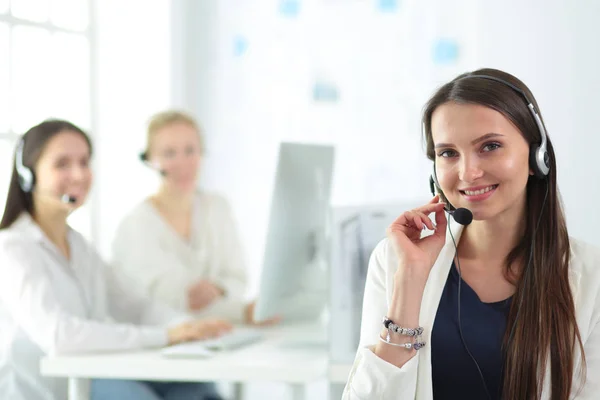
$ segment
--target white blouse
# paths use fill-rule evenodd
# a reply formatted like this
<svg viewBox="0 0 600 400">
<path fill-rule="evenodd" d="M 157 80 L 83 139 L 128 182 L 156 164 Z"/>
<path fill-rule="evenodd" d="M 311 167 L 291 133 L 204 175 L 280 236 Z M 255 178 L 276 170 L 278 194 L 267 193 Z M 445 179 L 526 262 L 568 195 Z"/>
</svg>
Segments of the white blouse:
<svg viewBox="0 0 600 400">
<path fill-rule="evenodd" d="M 168 340 L 165 326 L 189 318 L 136 292 L 122 277 L 113 273 L 81 235 L 72 229 L 67 232 L 70 249 L 70 260 L 63 255 L 27 213 L 23 213 L 9 228 L 0 231 L 0 399 L 55 400 L 67 398 L 67 383 L 65 379 L 44 377 L 40 375 L 40 359 L 45 355 L 102 351 L 114 351 L 166 345 Z"/>
<path fill-rule="evenodd" d="M 191 238 L 187 240 L 177 233 L 159 213 L 149 200 L 142 201 L 129 213 L 119 225 L 113 244 L 113 266 L 124 272 L 151 295 L 182 311 L 189 312 L 187 296 L 189 287 L 202 279 L 206 279 L 224 289 L 225 296 L 217 300 L 204 309 L 194 313 L 196 317 L 219 317 L 238 323 L 243 321 L 245 303 L 244 296 L 247 284 L 247 278 L 243 259 L 242 248 L 234 219 L 228 203 L 223 197 L 212 193 L 198 192 L 194 199 Z"/>
</svg>

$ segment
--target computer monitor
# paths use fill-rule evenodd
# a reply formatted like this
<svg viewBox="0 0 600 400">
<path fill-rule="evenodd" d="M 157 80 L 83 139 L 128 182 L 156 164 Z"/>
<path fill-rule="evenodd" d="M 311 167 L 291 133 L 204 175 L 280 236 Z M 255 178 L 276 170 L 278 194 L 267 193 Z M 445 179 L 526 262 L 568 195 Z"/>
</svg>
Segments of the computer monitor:
<svg viewBox="0 0 600 400">
<path fill-rule="evenodd" d="M 334 160 L 334 147 L 327 145 L 292 143 L 280 143 L 274 188 L 272 198 L 259 292 L 255 309 L 255 320 L 260 321 L 277 316 L 283 318 L 282 322 L 317 321 L 328 303 L 329 286 L 328 277 L 326 234 L 327 221 L 330 202 Z"/>
</svg>

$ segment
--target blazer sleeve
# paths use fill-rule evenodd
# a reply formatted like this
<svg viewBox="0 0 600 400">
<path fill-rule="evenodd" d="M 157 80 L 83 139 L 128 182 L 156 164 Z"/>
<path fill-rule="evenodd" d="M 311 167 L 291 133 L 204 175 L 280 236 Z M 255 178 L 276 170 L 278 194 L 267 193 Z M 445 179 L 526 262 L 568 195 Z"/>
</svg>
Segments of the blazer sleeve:
<svg viewBox="0 0 600 400">
<path fill-rule="evenodd" d="M 576 302 L 577 317 L 581 336 L 583 343 L 583 349 L 585 357 L 585 369 L 577 366 L 574 372 L 573 387 L 570 398 L 578 400 L 596 400 L 600 391 L 600 342 L 600 271 L 599 267 L 600 251 L 597 247 L 570 237 L 572 247 L 571 268 L 571 273 L 570 277 L 576 284 L 577 289 L 574 295 Z M 550 391 L 550 374 L 547 372 L 545 383 Z M 576 360 L 581 360 L 578 343 L 575 347 L 577 356 Z"/>
<path fill-rule="evenodd" d="M 600 326 L 597 322 L 584 346 L 586 366 L 587 372 L 585 381 L 581 382 L 575 381 L 573 386 L 577 387 L 578 384 L 583 383 L 583 386 L 580 391 L 576 391 L 574 399 L 579 400 L 594 400 L 598 398 L 598 393 L 600 393 L 600 381 L 598 377 L 600 373 Z M 581 375 L 576 373 L 576 379 L 580 379 Z"/>
<path fill-rule="evenodd" d="M 378 357 L 374 352 L 374 346 L 378 342 L 382 326 L 382 317 L 388 312 L 387 294 L 386 290 L 388 254 L 391 250 L 386 239 L 377 245 L 370 258 L 365 287 L 362 315 L 360 344 L 346 385 L 343 394 L 342 400 L 359 400 L 376 399 L 383 400 L 414 399 L 416 394 L 418 361 L 417 355 L 399 368 Z"/>
<path fill-rule="evenodd" d="M 64 308 L 56 296 L 56 289 L 44 267 L 43 255 L 37 253 L 31 244 L 17 239 L 5 241 L 0 245 L 0 300 L 8 312 L 33 341 L 47 354 L 76 353 L 95 351 L 120 350 L 162 346 L 167 344 L 167 331 L 164 327 L 146 326 L 90 320 L 74 314 Z"/>
<path fill-rule="evenodd" d="M 174 309 L 165 303 L 142 292 L 137 285 L 132 283 L 128 277 L 105 264 L 100 260 L 102 270 L 106 284 L 107 291 L 108 309 L 111 316 L 117 321 L 127 323 L 155 326 L 172 326 L 179 323 L 191 320 L 192 316 Z"/>
</svg>

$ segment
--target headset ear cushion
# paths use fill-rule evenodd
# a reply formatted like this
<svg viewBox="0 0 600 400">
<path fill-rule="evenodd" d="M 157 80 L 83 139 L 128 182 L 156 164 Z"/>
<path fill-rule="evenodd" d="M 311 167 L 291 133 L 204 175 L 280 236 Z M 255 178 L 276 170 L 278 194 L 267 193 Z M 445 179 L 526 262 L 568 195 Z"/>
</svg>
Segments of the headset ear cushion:
<svg viewBox="0 0 600 400">
<path fill-rule="evenodd" d="M 530 169 L 537 178 L 539 174 L 539 168 L 537 164 L 536 157 L 536 152 L 538 148 L 537 146 L 531 146 L 529 153 L 529 165 Z"/>
<path fill-rule="evenodd" d="M 18 175 L 19 182 L 22 190 L 27 193 L 31 192 L 33 188 L 34 180 L 33 174 L 29 168 L 25 167 Z"/>
<path fill-rule="evenodd" d="M 139 154 L 139 159 L 142 161 L 147 161 L 147 153 L 144 151 Z"/>
<path fill-rule="evenodd" d="M 529 164 L 530 168 L 533 172 L 536 177 L 542 179 L 546 177 L 546 175 L 538 163 L 538 153 L 540 150 L 539 146 L 532 146 L 530 150 L 529 159 Z M 549 169 L 549 156 L 547 152 L 544 152 L 543 159 L 546 167 L 545 170 Z"/>
</svg>

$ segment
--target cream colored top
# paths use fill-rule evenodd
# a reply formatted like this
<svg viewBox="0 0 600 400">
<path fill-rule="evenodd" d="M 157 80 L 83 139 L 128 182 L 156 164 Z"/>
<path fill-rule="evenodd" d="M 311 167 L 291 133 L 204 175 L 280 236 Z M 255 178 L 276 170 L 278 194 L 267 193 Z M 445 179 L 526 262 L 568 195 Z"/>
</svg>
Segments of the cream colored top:
<svg viewBox="0 0 600 400">
<path fill-rule="evenodd" d="M 194 199 L 191 236 L 187 241 L 171 227 L 149 200 L 142 201 L 129 213 L 119 225 L 113 244 L 113 266 L 131 277 L 149 294 L 184 312 L 189 312 L 187 298 L 188 288 L 202 279 L 206 279 L 225 289 L 225 296 L 199 312 L 194 313 L 198 317 L 217 317 L 240 323 L 243 319 L 244 301 L 247 279 L 240 240 L 228 202 L 222 197 L 213 193 L 198 192 Z"/>
</svg>

